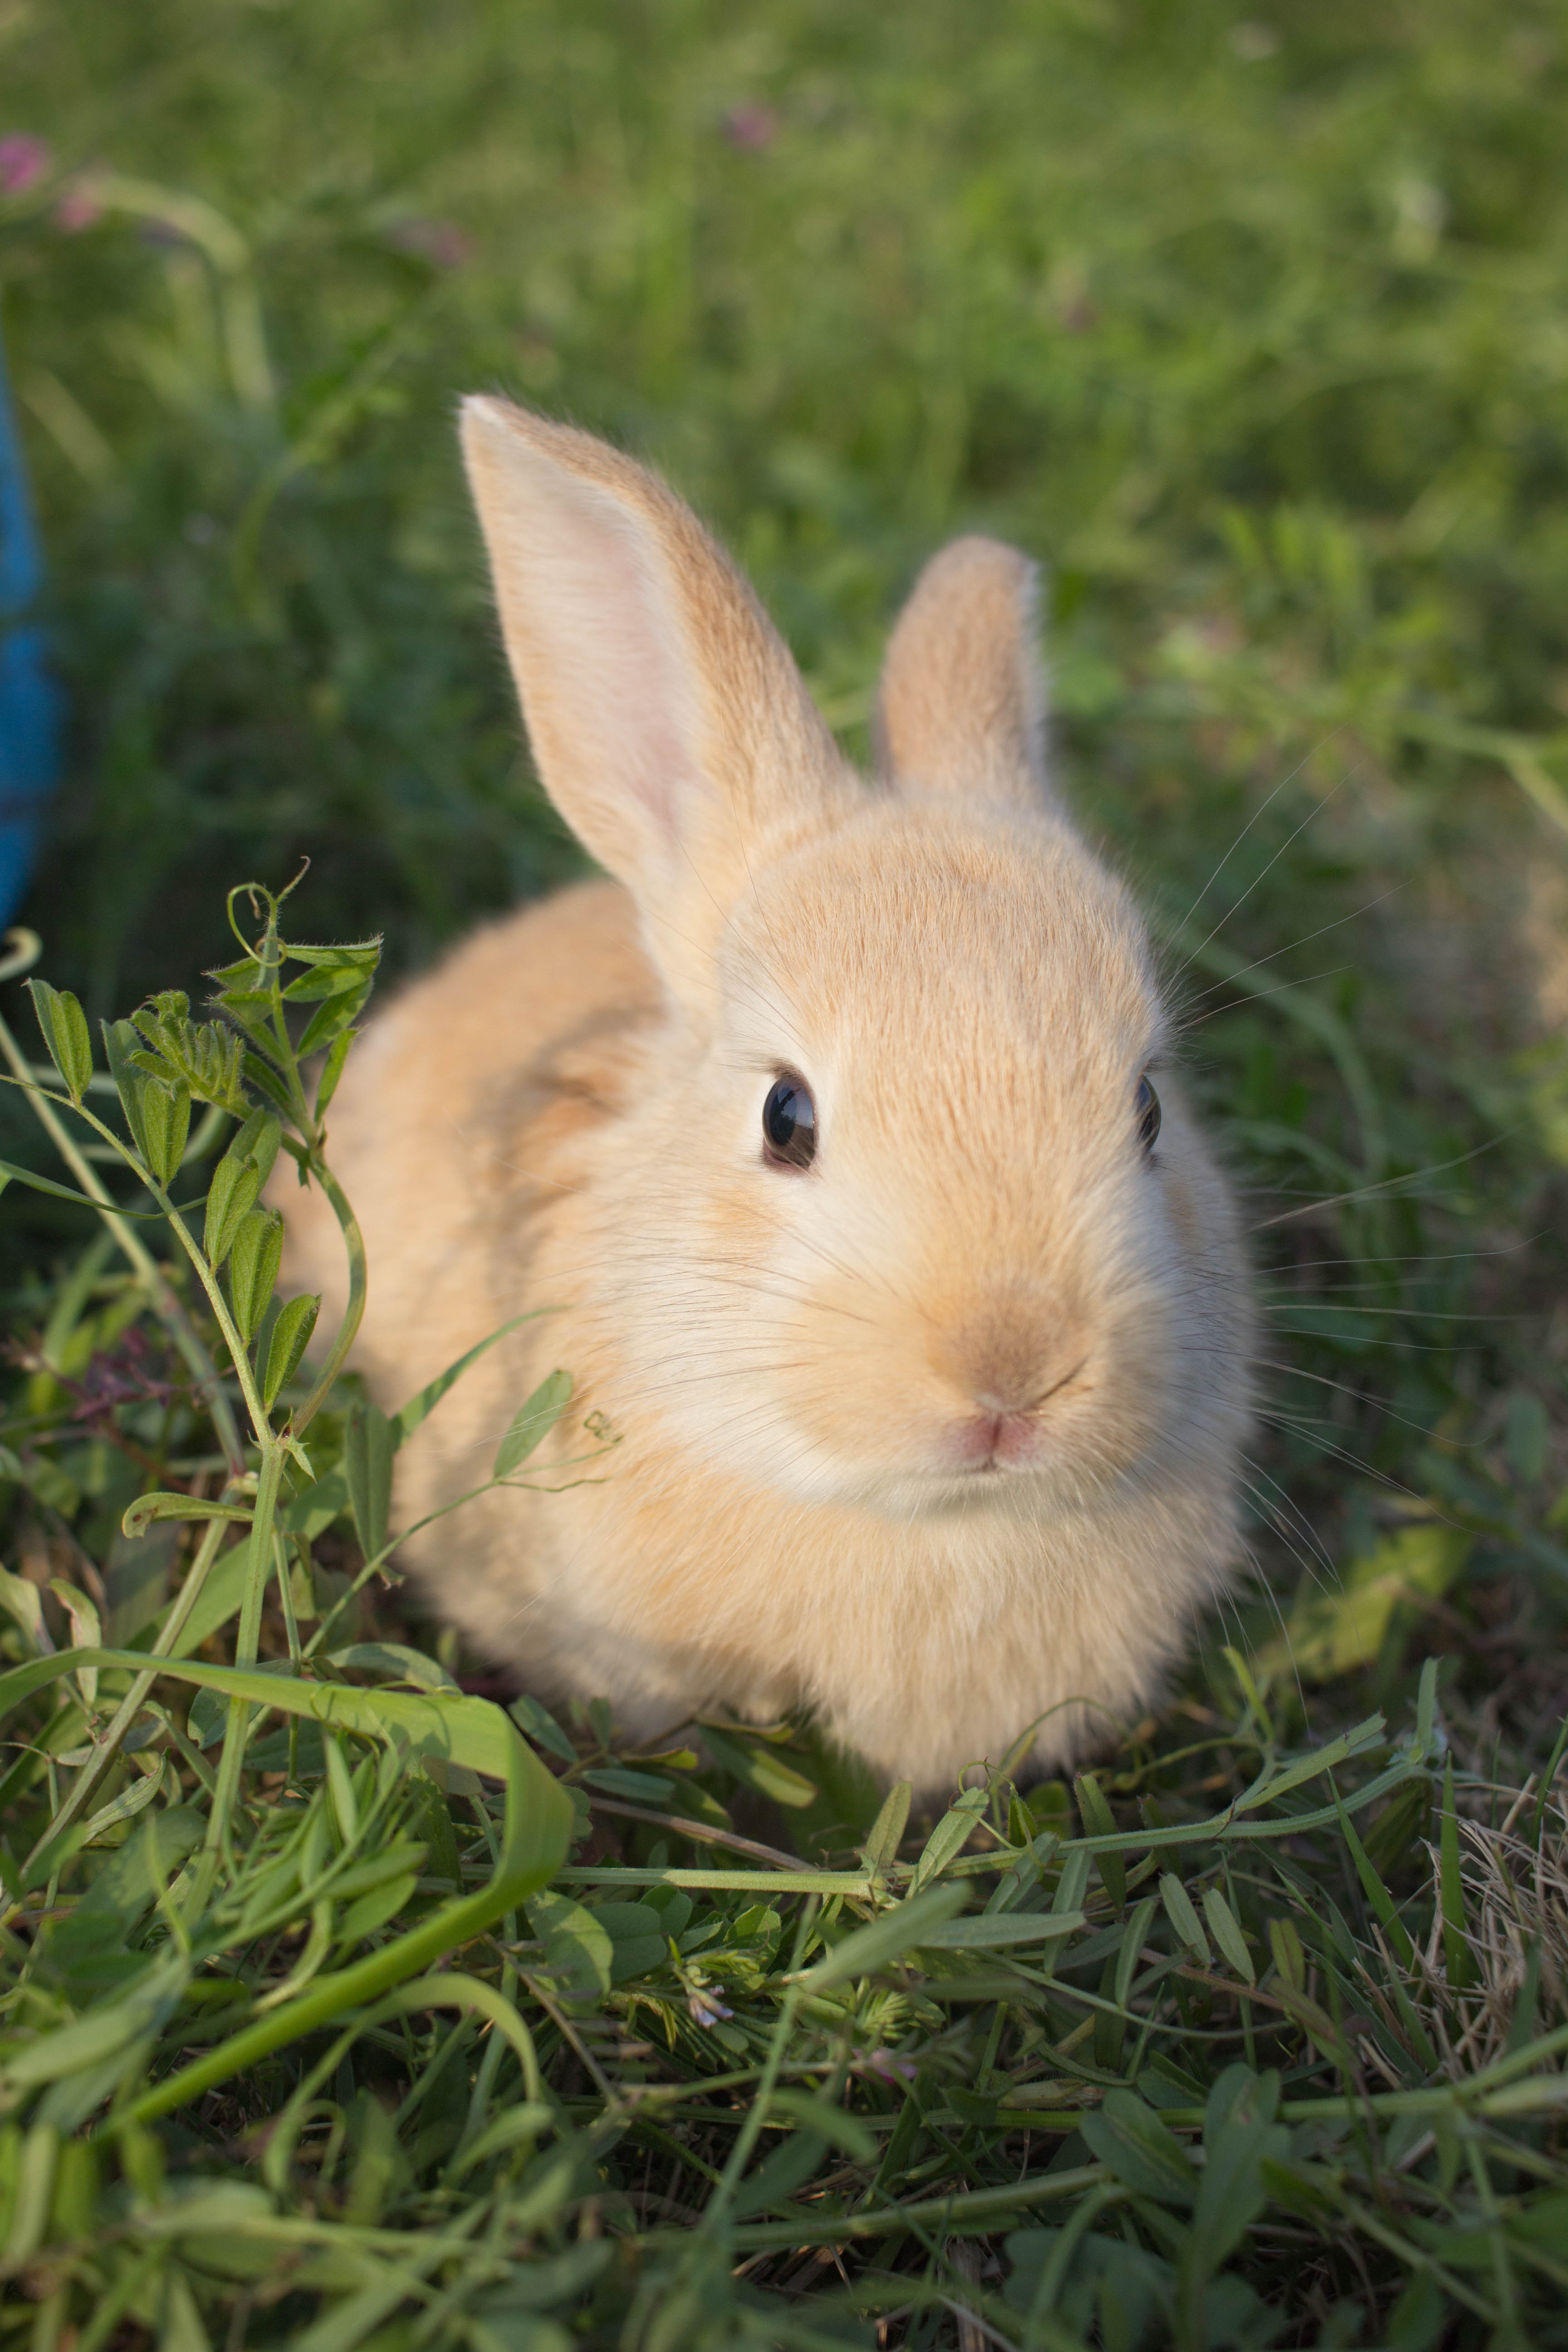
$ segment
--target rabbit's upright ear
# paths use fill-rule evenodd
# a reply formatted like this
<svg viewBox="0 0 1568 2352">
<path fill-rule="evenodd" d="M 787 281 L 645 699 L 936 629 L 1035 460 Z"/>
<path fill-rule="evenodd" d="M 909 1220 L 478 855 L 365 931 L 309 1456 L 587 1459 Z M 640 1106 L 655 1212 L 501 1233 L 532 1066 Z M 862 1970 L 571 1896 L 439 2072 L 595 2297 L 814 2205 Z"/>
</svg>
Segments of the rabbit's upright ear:
<svg viewBox="0 0 1568 2352">
<path fill-rule="evenodd" d="M 970 536 L 952 541 L 926 564 L 897 624 L 885 658 L 874 730 L 879 769 L 887 782 L 916 791 L 961 793 L 1039 806 L 1050 798 L 1046 755 L 1046 698 L 1037 644 L 1037 572 L 1019 551 L 986 537 Z"/>
<path fill-rule="evenodd" d="M 678 995 L 705 994 L 716 931 L 758 861 L 832 821 L 854 786 L 790 655 L 742 579 L 683 503 L 648 472 L 597 439 L 485 396 L 463 402 L 461 444 L 490 560 L 503 635 L 541 776 L 555 805 L 593 856 L 635 894 L 650 949 Z"/>
</svg>

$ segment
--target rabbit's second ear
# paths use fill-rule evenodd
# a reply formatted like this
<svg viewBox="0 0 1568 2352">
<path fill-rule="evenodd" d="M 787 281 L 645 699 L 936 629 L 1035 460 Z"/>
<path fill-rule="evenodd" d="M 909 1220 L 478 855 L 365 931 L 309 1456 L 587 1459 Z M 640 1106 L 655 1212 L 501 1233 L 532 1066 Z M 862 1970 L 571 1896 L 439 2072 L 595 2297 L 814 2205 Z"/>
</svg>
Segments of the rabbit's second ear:
<svg viewBox="0 0 1568 2352">
<path fill-rule="evenodd" d="M 874 730 L 879 768 L 885 780 L 903 789 L 966 794 L 1038 806 L 1049 797 L 1046 752 L 1046 699 L 1037 645 L 1037 572 L 1019 551 L 988 538 L 973 535 L 952 541 L 926 564 L 893 631 L 884 663 Z"/>
<path fill-rule="evenodd" d="M 541 777 L 556 806 L 591 854 L 637 898 L 650 950 L 679 995 L 704 994 L 716 929 L 761 858 L 832 821 L 852 788 L 847 769 L 787 651 L 746 584 L 682 502 L 645 469 L 590 436 L 535 416 L 497 398 L 473 397 L 462 404 L 463 456 L 490 558 L 503 635 Z"/>
</svg>

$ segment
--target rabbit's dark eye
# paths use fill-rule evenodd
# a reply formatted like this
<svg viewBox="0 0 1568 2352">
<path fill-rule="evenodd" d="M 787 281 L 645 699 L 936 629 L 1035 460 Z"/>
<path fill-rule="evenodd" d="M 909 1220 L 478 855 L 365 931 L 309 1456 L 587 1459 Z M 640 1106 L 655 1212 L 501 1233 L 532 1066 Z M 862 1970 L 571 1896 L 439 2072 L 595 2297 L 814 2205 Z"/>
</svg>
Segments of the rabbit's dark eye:
<svg viewBox="0 0 1568 2352">
<path fill-rule="evenodd" d="M 1161 1129 L 1162 1113 L 1159 1099 L 1146 1074 L 1140 1080 L 1135 1099 L 1135 1113 L 1140 1137 L 1145 1151 L 1152 1151 Z"/>
<path fill-rule="evenodd" d="M 773 1164 L 799 1169 L 808 1167 L 814 1156 L 817 1139 L 814 1100 L 805 1083 L 793 1074 L 784 1074 L 776 1080 L 767 1095 L 762 1112 L 766 1157 Z"/>
</svg>

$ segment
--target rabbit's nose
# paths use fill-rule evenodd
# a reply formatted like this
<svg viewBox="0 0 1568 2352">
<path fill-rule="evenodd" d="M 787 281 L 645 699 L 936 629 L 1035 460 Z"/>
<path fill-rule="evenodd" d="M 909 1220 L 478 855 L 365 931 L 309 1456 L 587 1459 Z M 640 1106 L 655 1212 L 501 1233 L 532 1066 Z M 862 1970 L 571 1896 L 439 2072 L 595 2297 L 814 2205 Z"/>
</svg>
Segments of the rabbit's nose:
<svg viewBox="0 0 1568 2352">
<path fill-rule="evenodd" d="M 1042 1419 L 1037 1405 L 1000 1408 L 991 1396 L 977 1397 L 978 1412 L 952 1426 L 948 1444 L 954 1466 L 965 1472 L 1025 1468 L 1040 1454 L 1042 1444 Z"/>
<path fill-rule="evenodd" d="M 999 1423 L 1003 1419 L 1030 1410 L 1034 1400 L 1016 1395 L 1000 1394 L 989 1389 L 978 1388 L 973 1391 L 973 1402 L 983 1414 Z"/>
<path fill-rule="evenodd" d="M 973 1402 L 979 1410 L 959 1425 L 956 1451 L 961 1467 L 1014 1467 L 1025 1465 L 1039 1452 L 1042 1425 L 1042 1407 L 1060 1390 L 1066 1388 L 1083 1368 L 1080 1362 L 1037 1394 L 1025 1399 L 1006 1398 L 986 1391 L 976 1391 Z"/>
<path fill-rule="evenodd" d="M 1077 1375 L 1089 1349 L 1079 1318 L 1042 1300 L 1031 1299 L 995 1305 L 935 1338 L 929 1352 L 932 1369 L 963 1398 L 971 1412 L 1000 1420 L 1036 1414 L 1050 1397 Z"/>
</svg>

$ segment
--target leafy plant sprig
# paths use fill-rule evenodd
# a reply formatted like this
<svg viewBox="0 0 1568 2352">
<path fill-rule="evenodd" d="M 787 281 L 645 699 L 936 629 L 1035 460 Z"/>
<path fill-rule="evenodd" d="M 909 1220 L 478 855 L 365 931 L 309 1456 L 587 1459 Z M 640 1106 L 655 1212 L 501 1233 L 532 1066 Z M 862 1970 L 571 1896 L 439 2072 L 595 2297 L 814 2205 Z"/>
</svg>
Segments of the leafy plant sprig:
<svg viewBox="0 0 1568 2352">
<path fill-rule="evenodd" d="M 95 1070 L 87 1020 L 76 997 L 37 979 L 29 982 L 44 1043 L 65 1091 L 58 1096 L 20 1076 L 54 1133 L 63 1108 L 83 1121 L 147 1188 L 202 1286 L 226 1349 L 250 1425 L 255 1467 L 237 1470 L 219 1508 L 223 1519 L 242 1514 L 249 1530 L 247 1573 L 235 1648 L 238 1665 L 256 1661 L 266 1585 L 282 1559 L 275 1531 L 287 1465 L 313 1475 L 300 1438 L 330 1392 L 360 1325 L 365 1295 L 364 1247 L 352 1209 L 326 1162 L 324 1115 L 374 980 L 380 940 L 297 948 L 280 935 L 279 913 L 293 887 L 277 895 L 254 883 L 229 894 L 229 919 L 244 954 L 216 974 L 216 1021 L 195 1023 L 184 993 L 166 991 L 128 1020 L 103 1024 L 105 1054 L 130 1135 L 123 1139 L 85 1100 Z M 299 1297 L 279 1306 L 261 1346 L 281 1263 L 282 1218 L 258 1199 L 282 1147 L 329 1200 L 343 1236 L 350 1273 L 347 1303 L 321 1372 L 305 1399 L 274 1424 L 274 1407 L 295 1375 L 318 1321 L 321 1299 Z M 193 1101 L 241 1121 L 210 1181 L 199 1241 L 170 1193 L 188 1145 Z M 231 1702 L 209 1831 L 206 1884 L 237 1792 L 249 1708 L 238 1697 Z M 152 1495 L 133 1506 L 139 1529 L 163 1517 L 192 1517 L 188 1497 Z M 247 940 L 235 915 L 242 898 L 261 919 L 258 935 Z M 328 1061 L 310 1093 L 302 1063 L 324 1045 Z M 81 1809 L 99 1773 L 80 1774 L 66 1816 Z M 85 1197 L 122 1233 L 124 1211 L 110 1212 L 96 1184 Z M 289 1028 L 291 1004 L 316 1005 L 298 1038 Z M 203 1543 L 190 1575 L 208 1572 L 216 1547 Z M 216 1392 L 221 1380 L 210 1359 L 202 1368 Z M 19 1168 L 6 1172 L 26 1183 L 46 1181 Z M 290 962 L 305 967 L 297 980 L 283 977 Z"/>
</svg>

